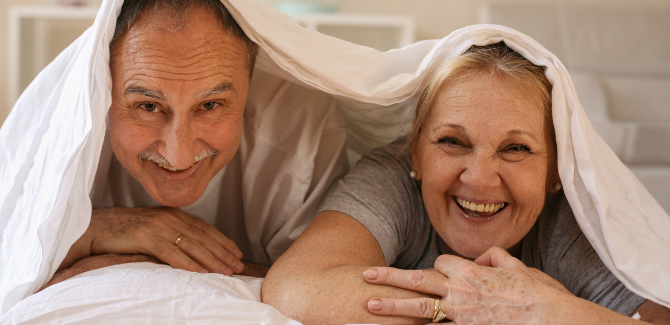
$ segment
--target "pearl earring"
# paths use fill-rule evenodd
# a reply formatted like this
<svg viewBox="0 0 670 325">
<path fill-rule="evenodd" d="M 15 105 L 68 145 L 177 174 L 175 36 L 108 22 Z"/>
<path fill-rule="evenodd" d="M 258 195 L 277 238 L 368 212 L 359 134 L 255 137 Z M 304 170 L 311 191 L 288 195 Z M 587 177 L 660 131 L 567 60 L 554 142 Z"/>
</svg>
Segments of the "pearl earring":
<svg viewBox="0 0 670 325">
<path fill-rule="evenodd" d="M 415 171 L 411 171 L 409 174 L 412 179 L 416 179 L 417 175 L 417 172 Z"/>
<path fill-rule="evenodd" d="M 562 185 L 561 184 L 557 182 L 558 183 L 553 184 L 555 185 L 553 186 L 556 191 L 560 191 L 562 189 Z"/>
</svg>

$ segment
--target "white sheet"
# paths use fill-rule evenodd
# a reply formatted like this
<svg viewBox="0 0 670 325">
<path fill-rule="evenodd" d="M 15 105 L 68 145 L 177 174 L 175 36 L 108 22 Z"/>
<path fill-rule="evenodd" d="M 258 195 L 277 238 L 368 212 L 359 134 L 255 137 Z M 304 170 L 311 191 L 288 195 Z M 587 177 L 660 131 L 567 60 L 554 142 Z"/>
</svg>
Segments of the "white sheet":
<svg viewBox="0 0 670 325">
<path fill-rule="evenodd" d="M 472 45 L 485 45 L 502 40 L 534 63 L 547 67 L 547 75 L 553 86 L 553 115 L 557 139 L 559 172 L 567 198 L 583 231 L 607 267 L 633 292 L 670 308 L 670 218 L 629 170 L 625 167 L 593 128 L 579 103 L 569 75 L 562 63 L 542 46 L 523 34 L 501 26 L 479 25 L 463 28 L 440 40 L 419 42 L 401 49 L 384 53 L 335 39 L 301 27 L 287 16 L 256 0 L 222 0 L 245 31 L 261 47 L 258 68 L 334 95 L 338 98 L 350 125 L 350 148 L 360 153 L 391 140 L 397 136 L 412 98 L 444 60 L 457 56 Z M 0 248 L 0 313 L 5 313 L 48 281 L 73 243 L 87 229 L 91 211 L 89 195 L 97 165 L 105 131 L 105 117 L 111 101 L 108 44 L 123 0 L 105 0 L 93 26 L 41 73 L 19 99 L 0 131 L 0 229 L 3 233 Z"/>
<path fill-rule="evenodd" d="M 169 266 L 150 263 L 134 263 L 108 267 L 83 273 L 73 278 L 50 287 L 19 302 L 14 308 L 0 317 L 0 324 L 24 325 L 37 324 L 171 324 L 284 325 L 296 325 L 301 324 L 284 316 L 274 308 L 266 304 L 260 303 L 260 292 L 263 279 L 241 276 L 230 277 L 218 274 L 201 274 L 175 269 Z"/>
</svg>

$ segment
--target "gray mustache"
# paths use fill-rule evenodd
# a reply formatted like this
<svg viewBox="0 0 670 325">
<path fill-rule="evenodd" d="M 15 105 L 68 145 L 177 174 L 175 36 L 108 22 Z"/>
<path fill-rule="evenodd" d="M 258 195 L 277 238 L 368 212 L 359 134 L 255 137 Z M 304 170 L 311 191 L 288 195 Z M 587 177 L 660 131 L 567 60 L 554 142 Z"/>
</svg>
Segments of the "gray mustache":
<svg viewBox="0 0 670 325">
<path fill-rule="evenodd" d="M 167 166 L 171 168 L 174 168 L 166 158 L 157 152 L 149 150 L 145 150 L 139 154 L 140 163 L 143 164 L 144 160 L 146 160 L 162 165 Z M 208 157 L 218 155 L 219 151 L 213 148 L 209 148 L 204 150 L 197 154 L 193 161 L 192 165 Z"/>
</svg>

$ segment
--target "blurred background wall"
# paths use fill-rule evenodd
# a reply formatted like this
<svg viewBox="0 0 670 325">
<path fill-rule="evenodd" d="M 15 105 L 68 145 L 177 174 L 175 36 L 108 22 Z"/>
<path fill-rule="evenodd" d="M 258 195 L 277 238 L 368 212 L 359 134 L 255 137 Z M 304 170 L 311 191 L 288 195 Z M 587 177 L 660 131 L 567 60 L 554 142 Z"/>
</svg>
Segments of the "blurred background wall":
<svg viewBox="0 0 670 325">
<path fill-rule="evenodd" d="M 455 0 L 339 0 L 339 11 L 343 13 L 355 13 L 405 15 L 412 17 L 415 21 L 416 26 L 414 38 L 418 41 L 427 39 L 440 38 L 459 28 L 476 23 L 479 6 L 484 3 L 508 2 L 511 0 L 470 0 L 466 1 Z M 8 83 L 8 18 L 10 6 L 43 5 L 56 5 L 60 0 L 0 0 L 0 124 L 4 121 L 11 108 L 7 97 Z M 522 1 L 516 0 L 515 3 L 569 3 L 592 4 L 611 6 L 628 5 L 670 8 L 670 1 L 666 0 L 528 0 Z M 47 51 L 60 51 L 64 42 L 68 43 L 86 28 L 86 23 L 80 22 L 60 23 L 60 27 L 50 34 L 52 47 L 56 48 Z M 48 55 L 55 56 L 55 52 Z"/>
</svg>

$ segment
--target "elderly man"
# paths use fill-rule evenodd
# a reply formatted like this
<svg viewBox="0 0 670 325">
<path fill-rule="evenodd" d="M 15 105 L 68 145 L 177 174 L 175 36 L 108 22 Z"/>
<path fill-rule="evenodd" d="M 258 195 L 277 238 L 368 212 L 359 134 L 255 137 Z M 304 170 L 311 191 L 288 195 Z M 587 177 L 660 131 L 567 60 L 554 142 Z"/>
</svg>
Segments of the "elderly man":
<svg viewBox="0 0 670 325">
<path fill-rule="evenodd" d="M 293 242 L 311 219 L 321 199 L 336 179 L 345 173 L 348 166 L 344 149 L 346 126 L 333 100 L 326 95 L 310 91 L 260 71 L 252 78 L 257 49 L 218 0 L 176 1 L 154 0 L 144 1 L 128 0 L 123 5 L 110 46 L 112 82 L 112 103 L 109 111 L 107 135 L 91 196 L 94 210 L 87 232 L 73 245 L 50 285 L 87 270 L 120 263 L 158 260 L 189 271 L 264 276 L 267 269 Z M 250 83 L 263 81 L 262 93 L 249 92 Z"/>
</svg>

